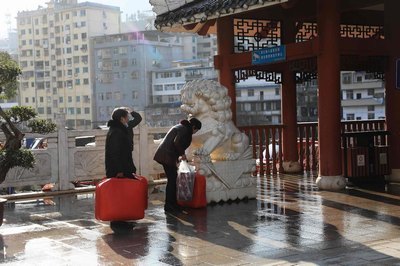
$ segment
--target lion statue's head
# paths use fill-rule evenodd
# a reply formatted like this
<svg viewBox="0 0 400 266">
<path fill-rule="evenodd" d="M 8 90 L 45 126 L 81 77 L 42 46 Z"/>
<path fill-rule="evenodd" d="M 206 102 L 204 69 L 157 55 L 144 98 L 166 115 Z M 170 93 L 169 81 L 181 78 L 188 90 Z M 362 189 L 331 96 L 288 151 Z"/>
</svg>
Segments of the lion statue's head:
<svg viewBox="0 0 400 266">
<path fill-rule="evenodd" d="M 232 113 L 230 108 L 231 102 L 227 88 L 215 81 L 211 80 L 195 80 L 186 83 L 181 91 L 181 96 L 182 104 L 181 109 L 185 112 L 198 118 L 200 118 L 205 115 L 209 116 L 222 123 L 232 120 Z"/>
</svg>

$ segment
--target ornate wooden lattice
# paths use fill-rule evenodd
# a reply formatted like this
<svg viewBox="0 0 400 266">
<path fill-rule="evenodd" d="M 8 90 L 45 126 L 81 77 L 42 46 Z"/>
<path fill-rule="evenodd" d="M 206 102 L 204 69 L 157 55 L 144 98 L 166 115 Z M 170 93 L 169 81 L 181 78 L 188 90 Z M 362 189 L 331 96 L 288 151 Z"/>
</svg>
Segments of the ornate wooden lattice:
<svg viewBox="0 0 400 266">
<path fill-rule="evenodd" d="M 318 78 L 318 76 L 316 72 L 296 72 L 296 77 L 295 75 L 296 81 L 296 83 L 299 84 L 309 81 L 314 80 Z"/>
<path fill-rule="evenodd" d="M 276 84 L 281 84 L 282 82 L 282 74 L 279 72 L 271 72 L 260 70 L 246 69 L 242 69 L 240 70 L 236 70 L 235 73 L 235 82 L 238 83 L 241 81 L 247 80 L 250 77 L 254 76 L 258 80 L 264 80 L 268 82 L 273 82 Z"/>
<path fill-rule="evenodd" d="M 271 20 L 242 19 L 241 19 L 234 19 L 234 33 L 235 41 L 234 48 L 236 53 L 239 52 L 251 51 L 264 48 L 272 47 L 280 45 L 281 28 L 281 24 L 279 21 Z"/>
<path fill-rule="evenodd" d="M 384 39 L 384 26 L 364 25 L 355 25 L 341 24 L 340 27 L 340 36 L 343 38 L 357 38 L 366 39 L 370 38 L 379 39 Z M 317 23 L 309 22 L 296 22 L 296 42 L 301 42 L 305 41 L 310 40 L 318 36 L 318 28 Z"/>
<path fill-rule="evenodd" d="M 341 25 L 340 29 L 340 33 L 341 37 L 346 38 L 356 38 L 367 39 L 371 38 L 376 39 L 384 39 L 384 28 L 383 26 L 361 25 Z"/>
<path fill-rule="evenodd" d="M 297 22 L 296 25 L 296 34 L 295 41 L 298 42 L 302 42 L 310 40 L 318 36 L 317 31 L 317 23 L 303 22 Z"/>
<path fill-rule="evenodd" d="M 376 56 L 362 57 L 353 55 L 353 56 L 348 55 L 346 56 L 341 56 L 341 70 L 363 71 L 373 74 L 375 79 L 379 79 L 384 80 L 386 76 L 384 75 L 387 58 L 383 56 Z"/>
</svg>

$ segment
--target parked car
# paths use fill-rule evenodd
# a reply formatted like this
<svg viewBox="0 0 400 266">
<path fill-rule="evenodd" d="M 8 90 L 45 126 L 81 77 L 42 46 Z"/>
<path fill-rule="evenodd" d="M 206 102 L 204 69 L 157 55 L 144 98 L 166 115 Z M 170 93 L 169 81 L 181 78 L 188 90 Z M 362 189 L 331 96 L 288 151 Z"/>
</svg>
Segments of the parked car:
<svg viewBox="0 0 400 266">
<path fill-rule="evenodd" d="M 75 145 L 76 147 L 80 147 L 91 146 L 91 147 L 95 146 L 95 136 L 83 136 L 79 137 L 76 137 L 75 140 Z"/>
</svg>

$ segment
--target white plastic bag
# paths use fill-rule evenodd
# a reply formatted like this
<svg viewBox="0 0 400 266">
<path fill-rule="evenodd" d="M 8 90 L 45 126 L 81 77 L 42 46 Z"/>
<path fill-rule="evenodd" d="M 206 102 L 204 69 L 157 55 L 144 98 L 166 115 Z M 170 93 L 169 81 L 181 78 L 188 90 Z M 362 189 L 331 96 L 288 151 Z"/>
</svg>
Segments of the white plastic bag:
<svg viewBox="0 0 400 266">
<path fill-rule="evenodd" d="M 177 200 L 180 201 L 191 201 L 193 196 L 193 192 L 195 173 L 195 167 L 190 165 L 189 165 L 187 161 L 182 161 L 179 163 L 177 181 L 176 183 L 177 187 Z"/>
</svg>

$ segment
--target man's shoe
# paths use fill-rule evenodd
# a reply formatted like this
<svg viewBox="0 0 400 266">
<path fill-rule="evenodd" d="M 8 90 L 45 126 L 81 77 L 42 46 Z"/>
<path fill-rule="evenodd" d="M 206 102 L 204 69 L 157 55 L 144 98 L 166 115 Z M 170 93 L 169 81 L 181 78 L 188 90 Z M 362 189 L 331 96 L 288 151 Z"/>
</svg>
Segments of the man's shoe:
<svg viewBox="0 0 400 266">
<path fill-rule="evenodd" d="M 114 233 L 119 234 L 123 234 L 130 233 L 132 232 L 134 227 L 135 227 L 135 223 L 134 222 L 122 221 L 111 221 L 110 223 L 110 227 Z"/>
</svg>

